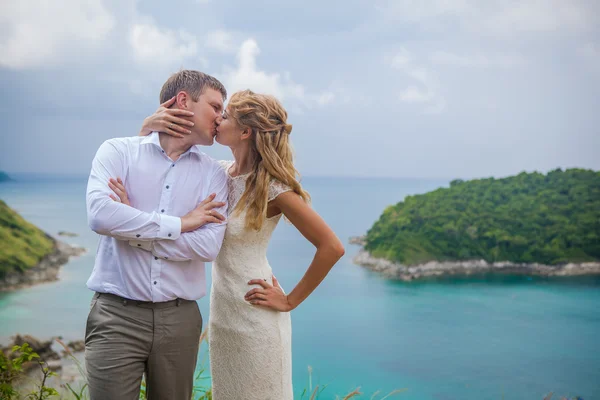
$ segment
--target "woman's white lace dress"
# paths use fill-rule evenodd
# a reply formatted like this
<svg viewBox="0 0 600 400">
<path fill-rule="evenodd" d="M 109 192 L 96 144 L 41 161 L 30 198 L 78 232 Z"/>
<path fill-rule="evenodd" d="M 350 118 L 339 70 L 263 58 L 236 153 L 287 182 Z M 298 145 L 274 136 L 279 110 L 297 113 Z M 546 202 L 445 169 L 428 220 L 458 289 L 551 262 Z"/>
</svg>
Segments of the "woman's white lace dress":
<svg viewBox="0 0 600 400">
<path fill-rule="evenodd" d="M 209 350 L 214 400 L 293 400 L 291 350 L 291 313 L 279 312 L 253 305 L 243 299 L 245 294 L 254 287 L 247 284 L 252 279 L 264 279 L 272 285 L 272 271 L 266 256 L 269 240 L 282 214 L 266 219 L 260 231 L 244 229 L 245 211 L 235 216 L 231 212 L 244 192 L 247 175 L 229 176 L 229 215 L 224 240 L 219 254 L 212 267 L 212 282 L 210 304 L 209 335 Z M 269 202 L 280 194 L 293 189 L 275 180 L 269 187 Z M 222 162 L 227 171 L 233 162 Z"/>
</svg>

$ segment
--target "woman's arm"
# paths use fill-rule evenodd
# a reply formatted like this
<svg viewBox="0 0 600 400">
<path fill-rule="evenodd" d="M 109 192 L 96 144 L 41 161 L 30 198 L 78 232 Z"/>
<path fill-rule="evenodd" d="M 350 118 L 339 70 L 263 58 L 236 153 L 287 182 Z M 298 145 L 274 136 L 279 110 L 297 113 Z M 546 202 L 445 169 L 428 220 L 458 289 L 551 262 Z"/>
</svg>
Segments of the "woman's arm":
<svg viewBox="0 0 600 400">
<path fill-rule="evenodd" d="M 166 133 L 172 136 L 182 138 L 186 134 L 192 133 L 186 127 L 194 126 L 194 123 L 184 118 L 189 117 L 194 115 L 193 112 L 181 109 L 174 108 L 174 109 L 169 108 L 174 104 L 176 98 L 174 97 L 169 100 L 161 104 L 154 114 L 145 118 L 142 127 L 138 136 L 146 136 L 154 131 Z"/>
<path fill-rule="evenodd" d="M 283 213 L 302 234 L 309 241 L 317 248 L 314 258 L 303 277 L 292 291 L 286 296 L 279 286 L 277 280 L 273 277 L 273 285 L 259 279 L 250 281 L 248 285 L 259 285 L 262 287 L 250 290 L 244 298 L 252 304 L 268 307 L 280 311 L 290 311 L 294 309 L 306 299 L 324 279 L 331 269 L 344 254 L 345 250 L 340 240 L 325 222 L 300 196 L 293 192 L 284 192 L 275 198 L 271 203 Z"/>
</svg>

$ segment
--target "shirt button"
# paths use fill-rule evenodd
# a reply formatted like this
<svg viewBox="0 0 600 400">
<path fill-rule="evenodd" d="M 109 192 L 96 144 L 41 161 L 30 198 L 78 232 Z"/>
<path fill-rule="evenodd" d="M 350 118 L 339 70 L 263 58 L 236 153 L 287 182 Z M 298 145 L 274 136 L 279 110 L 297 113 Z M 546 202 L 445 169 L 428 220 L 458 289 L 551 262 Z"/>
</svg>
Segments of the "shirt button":
<svg viewBox="0 0 600 400">
<path fill-rule="evenodd" d="M 161 149 L 162 153 L 166 153 L 164 152 L 166 151 L 162 150 Z"/>
<path fill-rule="evenodd" d="M 140 237 L 140 234 L 137 234 L 136 237 Z"/>
<path fill-rule="evenodd" d="M 166 211 L 163 209 L 161 209 L 161 213 L 164 213 Z"/>
<path fill-rule="evenodd" d="M 167 184 L 166 189 L 169 189 L 169 185 L 168 186 Z"/>
<path fill-rule="evenodd" d="M 158 257 L 154 257 L 155 260 L 158 260 Z"/>
<path fill-rule="evenodd" d="M 172 236 L 170 232 L 168 235 L 168 237 L 171 237 Z"/>
<path fill-rule="evenodd" d="M 157 283 L 157 281 L 154 281 L 154 285 L 158 284 Z"/>
<path fill-rule="evenodd" d="M 141 247 L 141 244 L 137 244 L 138 247 Z"/>
<path fill-rule="evenodd" d="M 176 166 L 174 165 L 176 164 L 172 164 L 172 167 Z"/>
</svg>

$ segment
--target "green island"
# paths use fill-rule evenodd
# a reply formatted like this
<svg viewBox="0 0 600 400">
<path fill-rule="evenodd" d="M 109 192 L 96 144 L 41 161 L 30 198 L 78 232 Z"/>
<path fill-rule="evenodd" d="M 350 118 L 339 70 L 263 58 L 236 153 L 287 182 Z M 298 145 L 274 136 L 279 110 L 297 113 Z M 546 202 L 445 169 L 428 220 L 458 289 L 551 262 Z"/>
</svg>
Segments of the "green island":
<svg viewBox="0 0 600 400">
<path fill-rule="evenodd" d="M 597 263 L 600 259 L 600 171 L 580 169 L 557 169 L 545 174 L 535 172 L 499 179 L 491 178 L 466 181 L 454 179 L 447 188 L 441 188 L 425 194 L 409 196 L 395 205 L 389 206 L 371 228 L 362 242 L 365 252 L 356 263 L 373 266 L 373 262 L 365 260 L 365 253 L 371 258 L 402 266 L 421 265 L 432 262 L 449 263 L 461 261 L 476 260 L 490 264 L 502 262 L 517 264 L 542 264 L 548 266 L 563 265 L 567 263 Z"/>
<path fill-rule="evenodd" d="M 0 280 L 5 278 L 9 274 L 14 272 L 23 273 L 27 270 L 35 266 L 45 257 L 54 251 L 55 247 L 55 241 L 40 229 L 23 219 L 20 215 L 6 205 L 4 201 L 0 200 Z"/>
<path fill-rule="evenodd" d="M 5 172 L 1 171 L 0 172 L 0 182 L 10 181 L 12 180 Z"/>
</svg>

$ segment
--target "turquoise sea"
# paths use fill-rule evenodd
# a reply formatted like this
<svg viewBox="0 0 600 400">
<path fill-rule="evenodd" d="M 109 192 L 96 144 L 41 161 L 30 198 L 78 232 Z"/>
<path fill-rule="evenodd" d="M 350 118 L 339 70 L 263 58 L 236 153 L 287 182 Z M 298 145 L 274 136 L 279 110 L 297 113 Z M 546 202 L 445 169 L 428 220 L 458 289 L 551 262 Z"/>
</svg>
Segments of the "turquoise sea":
<svg viewBox="0 0 600 400">
<path fill-rule="evenodd" d="M 308 385 L 308 366 L 313 367 L 312 386 L 329 384 L 321 399 L 327 399 L 347 393 L 359 386 L 368 399 L 379 389 L 382 393 L 401 388 L 409 390 L 392 398 L 419 400 L 509 400 L 542 399 L 548 392 L 555 392 L 553 398 L 581 396 L 585 400 L 600 399 L 600 278 L 557 280 L 522 277 L 504 277 L 405 283 L 388 281 L 352 263 L 358 247 L 347 245 L 346 255 L 312 296 L 292 313 L 294 382 L 297 394 Z M 97 237 L 87 226 L 85 211 L 85 177 L 14 175 L 18 181 L 0 184 L 0 197 L 27 219 L 53 235 L 62 230 L 74 232 L 80 236 L 61 240 L 89 248 L 89 253 L 62 268 L 59 281 L 0 295 L 0 343 L 6 343 L 12 334 L 26 333 L 43 338 L 60 335 L 67 339 L 82 339 L 91 293 L 85 285 L 93 264 Z M 447 185 L 447 181 L 396 179 L 318 178 L 306 177 L 303 182 L 313 197 L 313 205 L 346 244 L 350 236 L 363 234 L 379 216 L 384 208 L 411 194 L 421 193 Z M 288 291 L 301 278 L 313 255 L 313 248 L 293 227 L 281 222 L 269 247 L 269 259 L 280 282 Z M 198 301 L 206 321 L 208 314 L 208 297 Z"/>
</svg>

